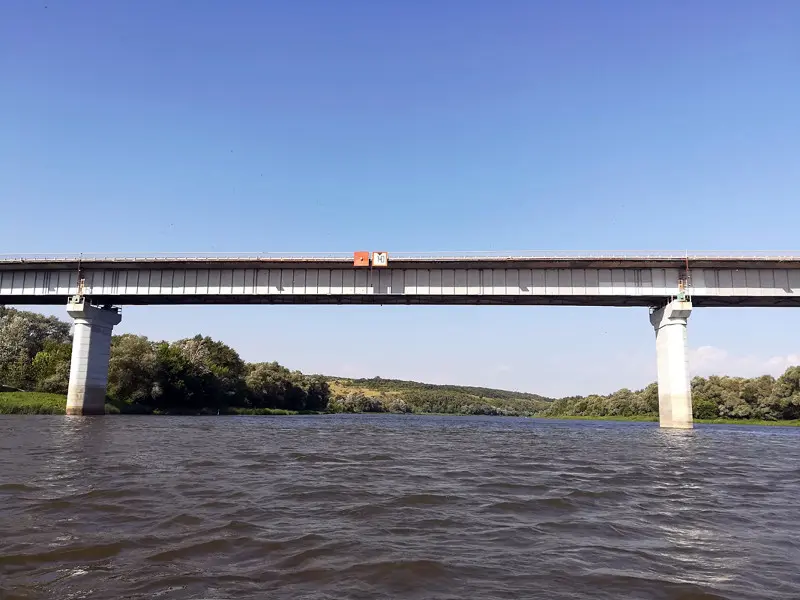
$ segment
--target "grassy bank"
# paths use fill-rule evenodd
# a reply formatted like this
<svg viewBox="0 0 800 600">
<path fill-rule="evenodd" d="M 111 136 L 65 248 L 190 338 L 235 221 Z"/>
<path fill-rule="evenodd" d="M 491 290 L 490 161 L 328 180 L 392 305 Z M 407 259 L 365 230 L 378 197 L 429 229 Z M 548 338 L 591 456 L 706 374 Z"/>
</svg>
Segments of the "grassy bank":
<svg viewBox="0 0 800 600">
<path fill-rule="evenodd" d="M 800 420 L 769 420 L 747 419 L 723 419 L 695 419 L 694 423 L 709 424 L 742 425 L 775 426 L 783 426 L 796 427 L 800 426 Z"/>
<path fill-rule="evenodd" d="M 582 416 L 566 415 L 562 416 L 552 415 L 536 415 L 532 418 L 540 419 L 555 420 L 576 420 L 599 421 L 641 422 L 654 422 L 658 421 L 658 416 L 648 415 L 616 416 Z"/>
<path fill-rule="evenodd" d="M 694 424 L 716 424 L 731 425 L 784 426 L 796 427 L 800 426 L 800 420 L 769 420 L 747 419 L 727 419 L 720 418 L 716 419 L 694 419 Z M 639 422 L 658 422 L 658 416 L 650 415 L 635 415 L 631 416 L 537 416 L 533 418 L 552 420 L 577 420 L 600 421 Z"/>
<path fill-rule="evenodd" d="M 0 414 L 49 414 L 64 415 L 66 407 L 66 397 L 61 395 L 35 392 L 0 392 Z M 536 415 L 535 419 L 635 422 L 658 422 L 658 417 L 654 415 L 610 416 L 546 416 Z M 800 427 L 800 420 L 780 420 L 776 421 L 751 419 L 694 419 L 696 424 L 712 424 L 760 426 L 781 426 Z M 282 415 L 321 414 L 314 412 L 301 412 L 288 410 L 263 408 L 264 409 L 231 408 L 219 413 L 225 415 Z M 109 414 L 165 414 L 160 412 L 151 413 L 140 406 L 120 404 L 115 405 L 107 404 L 106 409 Z M 214 415 L 218 412 L 209 410 L 198 413 L 169 413 L 171 414 Z M 419 412 L 414 414 L 434 415 L 438 414 L 454 416 L 459 413 Z M 363 392 L 369 391 L 377 396 L 381 393 L 362 388 Z M 403 392 L 394 392 L 399 395 Z"/>
<path fill-rule="evenodd" d="M 66 413 L 66 397 L 62 395 L 36 392 L 16 391 L 18 392 L 0 392 L 0 414 L 51 414 L 62 415 Z M 296 411 L 277 409 L 256 409 L 232 408 L 220 414 L 233 415 L 292 415 L 303 414 Z M 157 411 L 152 412 L 141 406 L 122 403 L 106 404 L 106 413 L 111 414 L 164 414 Z M 184 413 L 187 414 L 217 414 L 217 410 L 199 413 Z"/>
<path fill-rule="evenodd" d="M 66 410 L 66 397 L 58 394 L 54 394 L 34 392 L 0 392 L 0 414 L 65 414 Z"/>
<path fill-rule="evenodd" d="M 281 409 L 263 408 L 256 409 L 240 408 L 231 408 L 223 414 L 232 415 L 287 415 L 310 414 L 322 414 L 317 412 L 301 411 L 302 412 Z"/>
</svg>

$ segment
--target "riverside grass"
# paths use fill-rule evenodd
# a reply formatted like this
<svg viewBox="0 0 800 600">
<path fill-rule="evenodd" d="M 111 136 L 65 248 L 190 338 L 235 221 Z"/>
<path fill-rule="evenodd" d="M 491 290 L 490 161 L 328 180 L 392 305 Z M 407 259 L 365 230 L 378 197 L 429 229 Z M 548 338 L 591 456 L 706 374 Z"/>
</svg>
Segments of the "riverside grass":
<svg viewBox="0 0 800 600">
<path fill-rule="evenodd" d="M 63 415 L 66 411 L 66 397 L 62 395 L 37 392 L 0 392 L 0 414 L 40 414 Z M 535 416 L 531 418 L 546 420 L 577 420 L 600 421 L 639 422 L 657 422 L 659 417 L 652 415 L 635 415 L 631 416 L 555 416 L 551 417 Z M 775 426 L 783 426 L 796 427 L 800 426 L 800 420 L 789 420 L 771 421 L 752 419 L 719 419 L 695 419 L 694 423 L 705 424 Z M 293 415 L 302 414 L 295 411 L 276 409 L 246 409 L 236 408 L 222 414 L 233 415 Z M 107 411 L 111 414 L 118 414 L 122 411 L 118 408 L 107 404 Z"/>
<path fill-rule="evenodd" d="M 35 392 L 16 391 L 14 392 L 0 392 L 0 414 L 19 414 L 62 415 L 66 414 L 66 397 L 58 394 Z M 235 408 L 224 414 L 255 415 L 292 415 L 299 414 L 295 411 L 276 409 L 243 409 Z M 118 414 L 128 412 L 142 414 L 139 410 L 125 411 L 126 406 L 121 407 L 106 403 L 106 413 L 111 414 Z"/>
<path fill-rule="evenodd" d="M 783 426 L 796 427 L 800 426 L 800 420 L 775 420 L 743 419 L 735 419 L 718 418 L 714 419 L 693 419 L 694 424 L 703 424 L 765 426 Z M 657 415 L 606 416 L 541 416 L 537 415 L 531 418 L 546 420 L 575 420 L 598 421 L 641 422 L 658 422 L 659 419 Z"/>
<path fill-rule="evenodd" d="M 66 410 L 66 397 L 62 395 L 36 392 L 0 392 L 0 414 L 65 414 Z"/>
</svg>

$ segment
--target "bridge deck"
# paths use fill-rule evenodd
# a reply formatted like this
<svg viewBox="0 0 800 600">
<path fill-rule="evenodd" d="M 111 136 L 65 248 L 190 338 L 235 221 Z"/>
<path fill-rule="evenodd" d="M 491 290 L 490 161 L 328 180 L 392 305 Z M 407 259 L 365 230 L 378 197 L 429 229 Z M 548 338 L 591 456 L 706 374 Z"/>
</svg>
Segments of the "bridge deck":
<svg viewBox="0 0 800 600">
<path fill-rule="evenodd" d="M 684 268 L 687 264 L 692 268 L 800 268 L 800 253 L 713 254 L 709 253 L 688 254 L 664 253 L 532 253 L 513 254 L 493 253 L 466 253 L 455 255 L 418 254 L 410 253 L 391 255 L 389 268 L 422 268 L 426 267 L 477 268 L 509 267 L 542 268 Z M 196 268 L 200 266 L 218 268 L 282 268 L 289 267 L 348 268 L 353 266 L 352 254 L 305 255 L 301 254 L 225 254 L 210 256 L 201 254 L 141 255 L 108 255 L 90 254 L 78 256 L 72 255 L 0 255 L 0 270 L 29 269 L 34 266 L 49 269 L 76 269 L 80 266 L 96 268 L 133 269 L 153 267 Z"/>
<path fill-rule="evenodd" d="M 333 256 L 105 257 L 8 257 L 0 259 L 0 302 L 11 304 L 61 304 L 80 290 L 94 302 L 112 304 L 432 304 L 658 306 L 678 295 L 680 281 L 688 281 L 687 290 L 696 306 L 800 306 L 800 257 L 771 255 L 748 257 L 722 256 L 479 256 L 456 257 L 406 256 L 391 259 L 388 267 L 376 268 L 353 267 L 352 257 Z"/>
</svg>

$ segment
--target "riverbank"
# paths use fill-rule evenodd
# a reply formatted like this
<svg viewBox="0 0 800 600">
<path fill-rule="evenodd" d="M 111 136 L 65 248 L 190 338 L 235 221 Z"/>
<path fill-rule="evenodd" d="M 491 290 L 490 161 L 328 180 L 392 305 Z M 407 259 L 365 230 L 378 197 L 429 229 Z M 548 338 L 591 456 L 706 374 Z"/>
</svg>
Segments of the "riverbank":
<svg viewBox="0 0 800 600">
<path fill-rule="evenodd" d="M 210 414 L 395 413 L 533 417 L 571 415 L 636 415 L 615 420 L 652 421 L 660 408 L 657 382 L 640 389 L 622 388 L 613 393 L 551 398 L 532 393 L 464 385 L 436 384 L 379 377 L 353 378 L 319 374 L 305 374 L 274 362 L 248 363 L 233 348 L 202 334 L 174 341 L 155 341 L 139 335 L 125 334 L 112 337 L 109 362 L 106 412 L 113 414 Z M 50 316 L 0 306 L 0 337 L 6 344 L 0 360 L 0 392 L 16 392 L 20 390 L 46 390 L 66 397 L 71 367 L 72 347 L 70 324 Z M 779 378 L 768 375 L 751 378 L 716 376 L 692 378 L 691 387 L 695 415 L 716 423 L 776 425 L 789 423 L 789 419 L 800 420 L 800 365 L 788 367 Z M 64 413 L 64 406 L 50 394 L 5 399 L 0 409 L 4 413 Z M 741 417 L 730 420 L 720 420 L 719 415 Z"/>
<path fill-rule="evenodd" d="M 707 424 L 742 425 L 775 426 L 781 426 L 796 427 L 800 426 L 800 420 L 782 420 L 772 421 L 753 419 L 723 419 L 695 419 L 694 423 Z"/>
<path fill-rule="evenodd" d="M 745 425 L 752 426 L 783 426 L 796 427 L 800 426 L 800 420 L 770 420 L 748 419 L 730 419 L 719 418 L 715 419 L 694 419 L 695 424 Z M 613 421 L 624 422 L 658 422 L 658 416 L 650 415 L 616 416 L 544 416 L 538 415 L 531 418 L 538 419 L 559 420 Z"/>
<path fill-rule="evenodd" d="M 66 413 L 66 397 L 62 395 L 36 392 L 21 392 L 0 392 L 0 414 L 39 414 L 62 415 Z M 226 415 L 257 416 L 326 414 L 314 411 L 297 411 L 265 408 L 253 409 L 234 407 L 224 410 L 209 409 L 198 412 L 172 412 L 150 411 L 141 406 L 120 404 L 106 404 L 106 414 L 141 414 L 161 415 L 165 414 L 180 415 Z M 533 419 L 554 420 L 616 421 L 620 422 L 658 422 L 658 417 L 653 415 L 609 416 L 552 416 L 535 415 L 528 417 Z M 796 427 L 800 426 L 800 420 L 773 421 L 750 419 L 694 419 L 695 424 L 749 425 L 766 426 L 785 426 Z M 432 413 L 414 413 L 415 414 L 455 416 L 475 416 L 467 413 Z M 362 414 L 387 414 L 385 413 L 365 412 Z"/>
<path fill-rule="evenodd" d="M 66 397 L 58 394 L 54 394 L 34 392 L 0 392 L 0 414 L 65 414 L 66 410 Z"/>
<path fill-rule="evenodd" d="M 535 415 L 531 418 L 539 419 L 556 420 L 577 420 L 600 421 L 640 422 L 658 422 L 658 416 L 648 415 L 614 416 L 590 416 L 582 415 L 578 416 L 570 415 Z"/>
<path fill-rule="evenodd" d="M 62 415 L 66 414 L 66 396 L 55 394 L 35 392 L 16 391 L 14 392 L 0 392 L 0 414 L 19 414 Z M 229 408 L 225 412 L 212 409 L 190 413 L 172 412 L 168 414 L 205 415 L 223 414 L 228 415 L 282 415 L 319 414 L 313 412 L 307 413 L 296 411 L 265 408 L 255 409 L 239 408 Z M 106 414 L 167 414 L 159 411 L 151 411 L 139 405 L 117 403 L 115 404 L 106 404 Z"/>
</svg>

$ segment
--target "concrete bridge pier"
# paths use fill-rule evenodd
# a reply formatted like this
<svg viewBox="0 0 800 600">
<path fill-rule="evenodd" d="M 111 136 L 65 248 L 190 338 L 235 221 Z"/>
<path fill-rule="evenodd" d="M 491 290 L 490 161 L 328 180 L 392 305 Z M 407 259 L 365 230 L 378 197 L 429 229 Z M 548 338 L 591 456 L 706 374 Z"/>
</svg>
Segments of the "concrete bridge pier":
<svg viewBox="0 0 800 600">
<path fill-rule="evenodd" d="M 651 312 L 650 319 L 656 334 L 657 370 L 659 397 L 659 419 L 661 427 L 678 428 L 693 428 L 691 389 L 688 366 L 687 322 L 692 310 L 692 302 L 675 300 L 665 306 Z"/>
<path fill-rule="evenodd" d="M 105 400 L 108 372 L 112 331 L 114 326 L 121 322 L 121 315 L 118 309 L 94 306 L 86 299 L 76 295 L 67 303 L 67 312 L 74 320 L 74 329 L 66 414 L 71 415 L 101 415 L 105 413 Z"/>
</svg>

